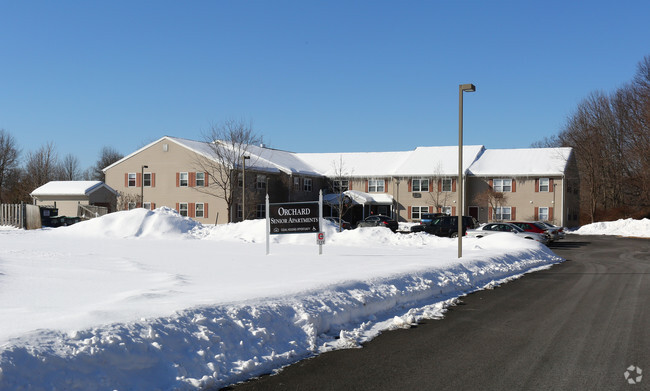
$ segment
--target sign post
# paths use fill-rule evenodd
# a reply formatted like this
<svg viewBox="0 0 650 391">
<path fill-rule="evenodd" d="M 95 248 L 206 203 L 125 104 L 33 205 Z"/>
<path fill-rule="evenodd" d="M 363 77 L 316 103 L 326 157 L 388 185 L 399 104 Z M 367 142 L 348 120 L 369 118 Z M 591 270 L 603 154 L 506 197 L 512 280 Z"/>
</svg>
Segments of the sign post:
<svg viewBox="0 0 650 391">
<path fill-rule="evenodd" d="M 275 203 L 270 203 L 268 193 L 266 197 L 266 254 L 270 254 L 270 235 L 281 234 L 312 233 L 320 233 L 322 228 L 322 190 L 318 202 L 313 201 L 303 202 Z M 321 246 L 319 253 L 322 253 L 322 244 Z"/>
</svg>

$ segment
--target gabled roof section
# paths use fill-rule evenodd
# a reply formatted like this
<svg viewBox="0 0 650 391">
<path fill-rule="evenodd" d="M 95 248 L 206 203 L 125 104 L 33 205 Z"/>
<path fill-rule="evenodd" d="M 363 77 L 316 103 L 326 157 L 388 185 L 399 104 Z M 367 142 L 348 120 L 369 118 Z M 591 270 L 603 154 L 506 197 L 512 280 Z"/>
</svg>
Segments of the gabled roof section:
<svg viewBox="0 0 650 391">
<path fill-rule="evenodd" d="M 115 194 L 118 194 L 115 190 L 101 181 L 51 181 L 34 190 L 30 195 L 35 197 L 42 196 L 80 196 L 89 195 L 94 192 L 103 187 Z"/>
<path fill-rule="evenodd" d="M 458 146 L 445 146 L 441 147 L 418 147 L 414 151 L 410 152 L 408 157 L 396 170 L 397 175 L 406 177 L 421 176 L 452 176 L 458 174 Z M 463 146 L 463 170 L 466 171 L 485 149 L 480 145 Z"/>
<path fill-rule="evenodd" d="M 559 148 L 538 148 L 516 149 L 493 149 L 485 150 L 481 156 L 469 167 L 469 174 L 476 176 L 488 177 L 491 176 L 511 176 L 528 177 L 544 175 L 555 176 L 564 175 L 568 161 L 572 153 L 572 148 L 566 147 Z"/>
</svg>

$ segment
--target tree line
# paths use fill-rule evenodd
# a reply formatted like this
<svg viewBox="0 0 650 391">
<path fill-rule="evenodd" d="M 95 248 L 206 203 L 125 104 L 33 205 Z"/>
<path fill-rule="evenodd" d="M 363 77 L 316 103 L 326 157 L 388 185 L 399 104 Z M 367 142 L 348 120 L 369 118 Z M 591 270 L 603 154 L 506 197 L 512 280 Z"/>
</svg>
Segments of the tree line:
<svg viewBox="0 0 650 391">
<path fill-rule="evenodd" d="M 124 157 L 118 151 L 111 147 L 102 147 L 97 161 L 91 168 L 83 169 L 77 157 L 72 154 L 68 154 L 60 158 L 55 146 L 51 141 L 36 150 L 27 152 L 24 156 L 15 139 L 8 131 L 0 128 L 0 203 L 18 203 L 22 202 L 31 203 L 30 192 L 50 181 L 59 180 L 104 180 L 102 169 Z"/>
<path fill-rule="evenodd" d="M 532 145 L 536 147 L 572 147 L 576 156 L 580 178 L 581 210 L 580 214 L 582 223 L 632 217 L 637 218 L 650 217 L 650 56 L 646 56 L 638 65 L 636 73 L 631 81 L 611 93 L 601 92 L 593 92 L 580 103 L 557 135 L 545 139 Z"/>
</svg>

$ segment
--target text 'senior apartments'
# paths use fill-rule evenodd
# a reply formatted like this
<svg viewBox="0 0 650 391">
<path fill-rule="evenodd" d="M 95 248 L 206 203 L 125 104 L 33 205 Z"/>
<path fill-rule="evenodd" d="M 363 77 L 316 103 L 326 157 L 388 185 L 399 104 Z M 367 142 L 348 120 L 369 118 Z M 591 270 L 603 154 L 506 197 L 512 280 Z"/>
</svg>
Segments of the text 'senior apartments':
<svg viewBox="0 0 650 391">
<path fill-rule="evenodd" d="M 246 188 L 242 190 L 242 165 L 238 163 L 231 172 L 236 177 L 233 206 L 229 217 L 225 201 L 213 194 L 216 183 L 200 161 L 214 156 L 208 143 L 165 136 L 105 168 L 106 184 L 121 193 L 121 208 L 145 207 L 151 209 L 164 206 L 177 210 L 180 214 L 208 224 L 242 221 L 242 194 L 246 194 L 244 201 L 247 218 L 265 218 L 265 195 L 269 194 L 270 202 L 317 201 L 320 189 L 334 205 L 336 195 L 344 191 L 353 205 L 347 212 L 347 218 L 354 221 L 372 214 L 384 214 L 401 221 L 418 221 L 424 212 L 442 212 L 455 215 L 457 202 L 458 146 L 418 147 L 411 151 L 347 153 L 297 153 L 251 145 L 247 147 L 245 165 Z M 572 148 L 488 149 L 477 144 L 463 147 L 464 193 L 464 214 L 474 216 L 479 222 L 525 220 L 541 220 L 564 226 L 578 226 L 579 178 Z M 491 189 L 498 197 L 488 196 Z"/>
</svg>

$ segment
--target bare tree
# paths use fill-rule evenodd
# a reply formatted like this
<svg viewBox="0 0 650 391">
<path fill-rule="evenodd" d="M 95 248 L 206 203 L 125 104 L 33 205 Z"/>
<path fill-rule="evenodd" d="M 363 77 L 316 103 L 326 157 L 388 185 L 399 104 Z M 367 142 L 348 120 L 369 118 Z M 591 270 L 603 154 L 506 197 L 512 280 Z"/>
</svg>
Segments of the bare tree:
<svg viewBox="0 0 650 391">
<path fill-rule="evenodd" d="M 61 175 L 63 180 L 75 181 L 81 179 L 83 173 L 80 168 L 80 164 L 78 158 L 71 154 L 67 154 L 64 158 L 61 164 Z"/>
<path fill-rule="evenodd" d="M 342 224 L 343 217 L 353 205 L 352 199 L 343 193 L 349 189 L 353 169 L 348 169 L 345 165 L 341 154 L 338 161 L 332 161 L 333 169 L 333 174 L 330 178 L 330 188 L 333 194 L 338 194 L 335 204 L 331 205 L 333 207 L 337 210 L 339 222 L 339 232 L 343 231 Z"/>
<path fill-rule="evenodd" d="M 50 181 L 60 179 L 60 175 L 61 171 L 55 146 L 53 142 L 49 142 L 36 151 L 30 152 L 28 155 L 25 169 L 27 177 L 27 181 L 32 190 Z"/>
<path fill-rule="evenodd" d="M 441 163 L 438 163 L 434 170 L 434 175 L 432 179 L 433 183 L 432 185 L 438 187 L 438 189 L 434 189 L 434 191 L 429 193 L 429 202 L 435 207 L 435 211 L 442 210 L 442 207 L 448 206 L 449 201 L 453 195 L 455 179 L 448 176 L 443 175 L 443 172 Z M 444 191 L 443 187 L 444 183 L 442 182 L 446 179 L 450 180 L 452 184 L 452 188 L 448 191 Z"/>
<path fill-rule="evenodd" d="M 124 157 L 122 154 L 112 147 L 105 146 L 100 150 L 100 155 L 98 160 L 92 169 L 91 179 L 94 180 L 105 181 L 105 175 L 103 169 L 118 161 Z"/>
<path fill-rule="evenodd" d="M 18 165 L 18 159 L 20 152 L 12 135 L 3 129 L 0 129 L 0 203 L 6 202 L 6 196 L 9 192 L 8 179 L 13 173 L 15 176 L 15 171 Z"/>
<path fill-rule="evenodd" d="M 505 193 L 501 192 L 494 191 L 490 186 L 486 190 L 478 194 L 474 198 L 474 202 L 480 205 L 488 205 L 493 214 L 498 208 L 505 206 L 507 203 L 507 197 Z M 488 215 L 488 221 L 492 220 L 492 215 Z"/>
<path fill-rule="evenodd" d="M 257 157 L 250 154 L 252 146 L 261 144 L 263 139 L 253 131 L 252 125 L 241 120 L 230 119 L 212 126 L 204 136 L 204 140 L 208 147 L 208 154 L 197 156 L 195 163 L 200 170 L 207 173 L 208 186 L 201 188 L 196 186 L 196 190 L 206 192 L 224 200 L 226 204 L 229 220 L 234 222 L 235 218 L 232 213 L 232 208 L 236 199 L 240 196 L 238 192 L 238 175 L 244 163 L 247 167 L 254 168 Z M 247 195 L 244 199 L 249 200 L 253 193 L 252 191 L 246 191 L 249 177 L 254 175 L 247 175 L 246 183 L 242 183 L 242 188 L 241 192 Z M 249 209 L 242 212 L 245 219 Z M 244 160 L 245 155 L 251 159 Z"/>
</svg>

